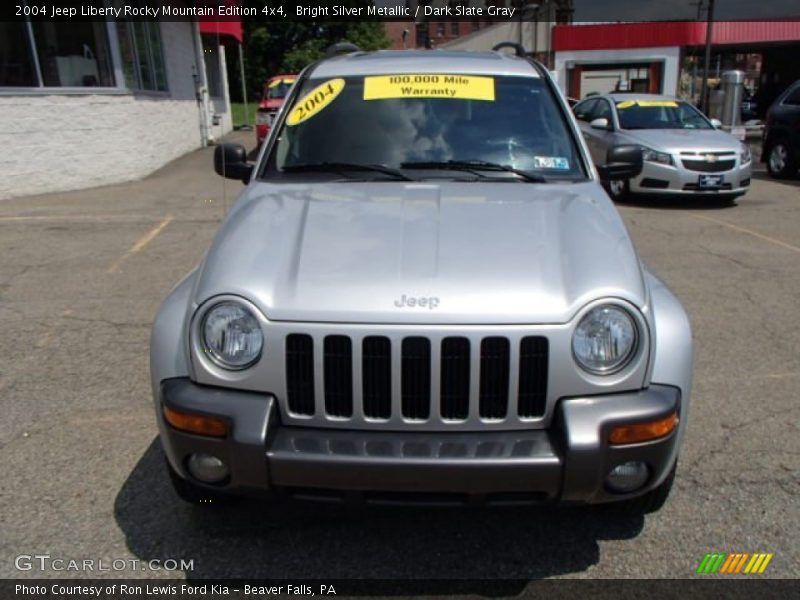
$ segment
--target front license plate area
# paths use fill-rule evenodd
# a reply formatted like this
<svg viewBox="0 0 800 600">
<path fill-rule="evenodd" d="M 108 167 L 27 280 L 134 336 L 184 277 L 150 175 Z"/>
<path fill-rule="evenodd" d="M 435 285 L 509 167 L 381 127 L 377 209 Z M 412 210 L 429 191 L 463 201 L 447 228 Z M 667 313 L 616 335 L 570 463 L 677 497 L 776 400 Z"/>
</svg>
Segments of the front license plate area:
<svg viewBox="0 0 800 600">
<path fill-rule="evenodd" d="M 698 187 L 702 189 L 709 189 L 720 188 L 723 183 L 723 175 L 718 175 L 704 174 L 699 176 L 698 181 Z"/>
</svg>

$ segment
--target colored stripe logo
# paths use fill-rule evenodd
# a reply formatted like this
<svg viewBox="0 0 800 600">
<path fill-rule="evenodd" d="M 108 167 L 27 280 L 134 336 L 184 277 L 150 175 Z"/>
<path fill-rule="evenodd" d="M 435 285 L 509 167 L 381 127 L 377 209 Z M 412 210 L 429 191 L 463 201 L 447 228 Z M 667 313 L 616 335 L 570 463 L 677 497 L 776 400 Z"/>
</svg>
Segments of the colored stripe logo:
<svg viewBox="0 0 800 600">
<path fill-rule="evenodd" d="M 770 553 L 707 553 L 702 560 L 696 571 L 697 574 L 759 574 L 764 573 L 774 554 Z"/>
</svg>

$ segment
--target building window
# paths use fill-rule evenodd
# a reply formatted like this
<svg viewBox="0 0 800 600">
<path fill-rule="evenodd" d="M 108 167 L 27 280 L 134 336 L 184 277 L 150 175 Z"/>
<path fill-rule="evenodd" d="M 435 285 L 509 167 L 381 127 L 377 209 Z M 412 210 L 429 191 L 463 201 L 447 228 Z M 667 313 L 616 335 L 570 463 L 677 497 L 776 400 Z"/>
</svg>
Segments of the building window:
<svg viewBox="0 0 800 600">
<path fill-rule="evenodd" d="M 416 47 L 425 47 L 429 46 L 428 26 L 427 22 L 416 23 Z"/>
<path fill-rule="evenodd" d="M 41 21 L 30 22 L 8 22 L 0 24 L 0 49 L 2 56 L 0 63 L 0 86 L 39 87 L 114 87 L 115 83 L 109 47 L 108 33 L 105 22 L 74 22 L 68 23 Z"/>
<path fill-rule="evenodd" d="M 443 37 L 445 34 L 446 30 L 445 23 L 436 23 L 436 33 L 437 37 Z"/>
<path fill-rule="evenodd" d="M 476 20 L 473 20 L 472 23 L 472 32 L 480 30 L 480 21 Z"/>
<path fill-rule="evenodd" d="M 455 21 L 454 21 L 450 23 L 451 29 L 451 35 L 456 36 L 460 35 L 459 34 L 459 22 Z"/>
<path fill-rule="evenodd" d="M 38 85 L 38 77 L 28 43 L 27 25 L 23 20 L 14 22 L 0 22 L 0 86 L 33 87 Z"/>
<path fill-rule="evenodd" d="M 140 22 L 118 21 L 116 25 L 126 86 L 131 89 L 154 91 L 167 91 L 166 73 L 164 63 L 160 28 L 158 22 Z"/>
</svg>

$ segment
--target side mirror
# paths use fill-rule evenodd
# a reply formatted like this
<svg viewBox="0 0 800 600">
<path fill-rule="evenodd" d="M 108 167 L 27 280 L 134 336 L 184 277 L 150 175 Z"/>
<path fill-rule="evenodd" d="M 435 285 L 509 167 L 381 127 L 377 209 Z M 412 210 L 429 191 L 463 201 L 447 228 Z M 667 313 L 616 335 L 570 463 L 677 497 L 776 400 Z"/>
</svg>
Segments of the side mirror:
<svg viewBox="0 0 800 600">
<path fill-rule="evenodd" d="M 241 181 L 245 184 L 249 182 L 253 169 L 253 165 L 247 162 L 247 154 L 245 148 L 238 144 L 221 144 L 215 148 L 214 155 L 214 168 L 216 173 L 223 177 Z"/>
<path fill-rule="evenodd" d="M 641 147 L 634 145 L 621 145 L 608 149 L 606 164 L 597 167 L 598 172 L 602 181 L 622 180 L 634 178 L 641 173 L 643 166 L 643 157 Z"/>
<path fill-rule="evenodd" d="M 713 118 L 710 121 L 712 126 L 716 129 L 719 129 L 722 125 L 721 121 L 719 119 Z"/>
<path fill-rule="evenodd" d="M 610 124 L 607 118 L 602 117 L 594 119 L 590 123 L 590 127 L 595 129 L 606 130 L 610 130 Z"/>
</svg>

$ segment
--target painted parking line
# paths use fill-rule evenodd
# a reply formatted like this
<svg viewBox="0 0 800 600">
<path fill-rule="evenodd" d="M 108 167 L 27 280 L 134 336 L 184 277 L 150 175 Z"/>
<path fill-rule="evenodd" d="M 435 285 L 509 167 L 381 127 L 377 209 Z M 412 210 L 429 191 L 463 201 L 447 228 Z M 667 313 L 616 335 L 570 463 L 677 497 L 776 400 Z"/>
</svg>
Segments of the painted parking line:
<svg viewBox="0 0 800 600">
<path fill-rule="evenodd" d="M 24 216 L 0 216 L 0 222 L 19 222 L 56 221 L 89 222 L 154 222 L 153 218 L 131 216 L 111 215 L 31 215 Z"/>
<path fill-rule="evenodd" d="M 122 263 L 135 254 L 139 252 L 161 233 L 174 218 L 172 214 L 168 216 L 133 244 L 133 246 L 124 254 L 112 263 L 107 270 L 107 273 L 113 273 L 118 271 Z"/>
<path fill-rule="evenodd" d="M 691 217 L 708 221 L 757 238 L 793 251 L 800 253 L 800 247 L 796 246 L 783 241 L 740 226 L 735 225 L 725 221 L 704 215 L 689 213 Z"/>
</svg>

